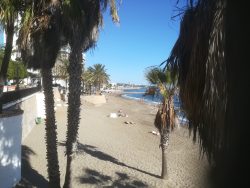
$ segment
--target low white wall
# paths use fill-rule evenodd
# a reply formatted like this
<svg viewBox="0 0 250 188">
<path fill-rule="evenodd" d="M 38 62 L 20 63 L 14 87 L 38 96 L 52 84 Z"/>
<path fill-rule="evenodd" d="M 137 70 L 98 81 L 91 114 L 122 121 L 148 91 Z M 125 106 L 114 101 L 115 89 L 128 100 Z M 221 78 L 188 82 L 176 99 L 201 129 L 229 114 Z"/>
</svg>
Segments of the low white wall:
<svg viewBox="0 0 250 188">
<path fill-rule="evenodd" d="M 22 142 L 28 135 L 36 124 L 35 121 L 36 118 L 39 117 L 45 118 L 44 95 L 42 92 L 37 92 L 37 93 L 16 101 L 7 104 L 3 106 L 4 109 L 8 108 L 12 106 L 18 105 L 24 111 L 18 115 L 17 114 L 7 115 L 0 115 L 0 188 L 10 188 L 20 181 L 21 177 L 21 146 Z"/>
<path fill-rule="evenodd" d="M 5 109 L 15 105 L 19 105 L 20 108 L 24 111 L 22 121 L 22 140 L 24 140 L 28 135 L 36 124 L 34 120 L 38 117 L 45 118 L 45 111 L 44 100 L 44 96 L 43 92 L 38 92 L 34 94 L 16 101 L 6 104 L 2 107 Z"/>
<path fill-rule="evenodd" d="M 31 131 L 35 125 L 35 119 L 37 116 L 37 110 L 36 106 L 37 106 L 36 94 L 35 94 L 27 98 L 20 103 L 20 106 L 21 108 L 24 112 L 22 122 L 22 140 L 24 140 Z"/>
<path fill-rule="evenodd" d="M 20 181 L 21 177 L 21 150 L 22 128 L 22 122 L 23 114 L 21 113 L 22 114 L 13 115 L 5 117 L 0 117 L 0 187 L 6 188 L 10 188 Z"/>
<path fill-rule="evenodd" d="M 23 118 L 22 129 L 23 133 L 22 136 L 22 140 L 24 140 L 29 134 L 34 127 L 36 125 L 35 120 L 37 117 L 45 118 L 45 111 L 44 100 L 44 96 L 43 92 L 37 92 L 37 93 L 23 100 L 22 101 L 20 104 L 21 109 L 24 111 Z"/>
<path fill-rule="evenodd" d="M 36 94 L 36 105 L 37 117 L 45 118 L 46 117 L 45 114 L 45 106 L 44 99 L 45 101 L 44 93 L 42 92 L 40 92 Z"/>
</svg>

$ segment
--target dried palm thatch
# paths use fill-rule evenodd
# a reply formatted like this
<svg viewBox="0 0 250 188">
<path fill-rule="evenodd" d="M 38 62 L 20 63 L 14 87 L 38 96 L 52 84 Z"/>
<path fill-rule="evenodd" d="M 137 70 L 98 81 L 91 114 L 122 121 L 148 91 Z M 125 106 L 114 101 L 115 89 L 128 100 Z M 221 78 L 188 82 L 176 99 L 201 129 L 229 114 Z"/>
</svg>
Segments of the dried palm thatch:
<svg viewBox="0 0 250 188">
<path fill-rule="evenodd" d="M 59 51 L 61 47 L 66 42 L 63 39 L 61 25 L 61 11 L 60 4 L 58 0 L 49 1 L 43 0 L 39 0 L 31 2 L 26 2 L 24 11 L 22 13 L 22 19 L 21 24 L 22 24 L 21 28 L 19 32 L 18 44 L 22 55 L 22 59 L 26 62 L 29 67 L 36 69 L 44 68 L 49 69 L 53 67 Z"/>
<path fill-rule="evenodd" d="M 157 112 L 154 123 L 155 126 L 159 131 L 161 134 L 164 129 L 173 130 L 175 126 L 174 121 L 175 114 L 173 105 L 173 101 L 172 97 L 173 97 L 172 95 L 165 99 L 164 98 L 160 107 Z"/>
<path fill-rule="evenodd" d="M 214 1 L 200 0 L 195 7 L 189 7 L 186 11 L 181 22 L 180 35 L 175 45 L 167 62 L 167 66 L 171 68 L 174 75 L 179 74 L 180 96 L 183 102 L 183 107 L 190 121 L 190 127 L 193 131 L 194 135 L 194 140 L 196 140 L 196 132 L 199 131 L 199 140 L 203 152 L 207 153 L 209 161 L 212 159 L 216 159 L 222 150 L 222 148 L 227 148 L 227 135 L 225 122 L 225 118 L 227 103 L 227 85 L 224 52 L 225 38 L 225 29 L 224 25 L 225 13 L 225 0 Z"/>
<path fill-rule="evenodd" d="M 197 130 L 199 134 L 199 141 L 202 151 L 207 154 L 209 161 L 213 163 L 217 169 L 221 185 L 220 187 L 238 187 L 246 182 L 246 174 L 242 168 L 248 169 L 247 166 L 249 159 L 246 148 L 246 143 L 249 143 L 248 138 L 246 118 L 247 113 L 239 106 L 245 103 L 244 99 L 249 98 L 246 91 L 247 79 L 247 71 L 243 62 L 248 60 L 246 49 L 244 45 L 248 44 L 247 39 L 248 35 L 245 24 L 244 19 L 246 19 L 246 8 L 230 1 L 224 0 L 198 0 L 196 7 L 190 7 L 186 11 L 181 22 L 180 34 L 176 43 L 166 64 L 172 71 L 173 75 L 178 75 L 178 81 L 180 88 L 180 96 L 182 100 L 184 109 L 190 121 L 190 130 L 193 130 L 195 141 Z M 239 64 L 235 65 L 236 61 Z"/>
</svg>

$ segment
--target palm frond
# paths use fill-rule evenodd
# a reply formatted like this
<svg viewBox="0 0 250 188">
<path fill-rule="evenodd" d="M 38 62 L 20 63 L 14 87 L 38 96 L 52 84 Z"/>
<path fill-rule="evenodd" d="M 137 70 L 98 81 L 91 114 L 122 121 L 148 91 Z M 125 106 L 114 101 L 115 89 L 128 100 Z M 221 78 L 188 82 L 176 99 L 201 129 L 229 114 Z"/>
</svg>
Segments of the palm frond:
<svg viewBox="0 0 250 188">
<path fill-rule="evenodd" d="M 225 5 L 224 1 L 200 1 L 196 6 L 190 7 L 186 11 L 181 22 L 180 33 L 165 66 L 172 70 L 172 76 L 178 76 L 178 83 L 180 87 L 180 96 L 183 102 L 183 107 L 190 121 L 190 128 L 193 129 L 194 135 L 194 140 L 196 140 L 196 132 L 198 129 L 199 135 L 199 140 L 203 152 L 207 153 L 209 159 L 216 158 L 221 148 L 225 146 L 227 138 L 225 138 L 225 122 L 224 124 L 227 101 L 227 87 L 224 56 L 224 24 Z"/>
</svg>

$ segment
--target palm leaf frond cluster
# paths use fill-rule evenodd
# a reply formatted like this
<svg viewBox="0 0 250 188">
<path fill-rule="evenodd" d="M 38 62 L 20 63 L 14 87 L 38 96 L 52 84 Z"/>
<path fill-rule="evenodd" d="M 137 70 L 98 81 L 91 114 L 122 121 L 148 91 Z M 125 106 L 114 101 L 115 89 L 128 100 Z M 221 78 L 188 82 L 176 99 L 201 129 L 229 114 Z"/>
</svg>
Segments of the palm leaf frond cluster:
<svg viewBox="0 0 250 188">
<path fill-rule="evenodd" d="M 163 100 L 163 102 L 160 107 L 158 111 L 157 112 L 154 123 L 155 127 L 159 130 L 160 134 L 165 128 L 169 130 L 173 130 L 175 126 L 174 120 L 175 116 L 175 114 L 172 99 L 172 95 L 170 95 L 167 99 Z"/>
<path fill-rule="evenodd" d="M 174 122 L 174 116 L 173 97 L 175 89 L 174 84 L 170 76 L 170 72 L 168 69 L 164 70 L 159 67 L 150 67 L 150 69 L 146 72 L 145 76 L 148 81 L 152 84 L 156 84 L 159 91 L 162 96 L 162 102 L 159 108 L 155 118 L 154 124 L 155 126 L 163 136 L 165 129 L 169 130 L 169 131 L 173 129 L 175 125 Z"/>
<path fill-rule="evenodd" d="M 178 80 L 180 87 L 180 96 L 183 102 L 183 107 L 190 121 L 190 128 L 193 129 L 194 136 L 194 140 L 196 140 L 196 132 L 199 131 L 199 140 L 203 152 L 207 153 L 209 160 L 216 159 L 220 152 L 227 147 L 228 135 L 226 131 L 225 118 L 227 107 L 227 84 L 224 52 L 225 46 L 225 1 L 222 0 L 216 1 L 199 0 L 196 6 L 187 9 L 182 19 L 181 24 L 179 37 L 174 46 L 166 65 L 171 68 L 173 73 L 178 75 Z"/>
<path fill-rule="evenodd" d="M 68 44 L 72 45 L 73 44 L 82 46 L 83 51 L 86 51 L 91 48 L 94 47 L 97 40 L 99 28 L 102 23 L 102 11 L 106 10 L 107 6 L 110 5 L 112 19 L 116 22 L 119 22 L 119 18 L 117 12 L 115 0 L 61 0 L 63 1 L 57 0 L 50 1 L 42 0 L 38 0 L 36 1 L 21 1 L 24 8 L 20 9 L 22 19 L 21 24 L 21 28 L 19 32 L 18 44 L 21 51 L 22 57 L 28 65 L 28 66 L 36 69 L 45 68 L 49 69 L 53 67 L 58 53 L 61 47 Z M 78 33 L 77 38 L 72 36 Z M 45 54 L 52 54 L 49 56 Z"/>
</svg>

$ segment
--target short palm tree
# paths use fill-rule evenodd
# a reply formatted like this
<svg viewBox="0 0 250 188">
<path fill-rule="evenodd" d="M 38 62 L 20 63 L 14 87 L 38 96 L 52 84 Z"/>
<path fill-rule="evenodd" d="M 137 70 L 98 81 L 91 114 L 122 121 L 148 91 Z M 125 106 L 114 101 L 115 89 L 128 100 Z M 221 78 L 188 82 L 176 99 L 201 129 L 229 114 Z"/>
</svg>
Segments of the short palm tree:
<svg viewBox="0 0 250 188">
<path fill-rule="evenodd" d="M 102 83 L 103 84 L 107 84 L 109 79 L 109 75 L 106 72 L 105 65 L 99 64 L 94 64 L 91 68 L 90 66 L 88 70 L 92 73 L 93 77 L 93 82 L 98 91 L 100 91 Z"/>
<path fill-rule="evenodd" d="M 160 141 L 160 146 L 162 150 L 162 169 L 161 178 L 163 179 L 167 179 L 167 151 L 170 129 L 171 131 L 174 127 L 174 108 L 173 104 L 174 86 L 173 82 L 171 82 L 170 73 L 169 71 L 164 71 L 158 67 L 154 68 L 151 68 L 146 74 L 146 79 L 152 84 L 156 84 L 159 89 L 162 96 L 162 102 L 157 112 L 154 123 L 156 128 L 159 130 L 161 138 Z"/>
<path fill-rule="evenodd" d="M 59 78 L 60 79 L 62 79 L 66 81 L 66 87 L 67 85 L 67 80 L 69 77 L 68 71 L 69 61 L 66 54 L 66 57 L 64 53 L 65 52 L 60 51 L 58 55 L 58 57 L 56 61 L 55 65 L 52 70 L 52 74 L 55 80 Z"/>
<path fill-rule="evenodd" d="M 87 70 L 83 72 L 82 77 L 83 83 L 84 81 L 84 86 L 88 92 L 90 94 L 91 94 L 92 88 L 93 83 L 94 85 L 94 78 L 93 74 L 89 69 L 89 67 Z"/>
</svg>

